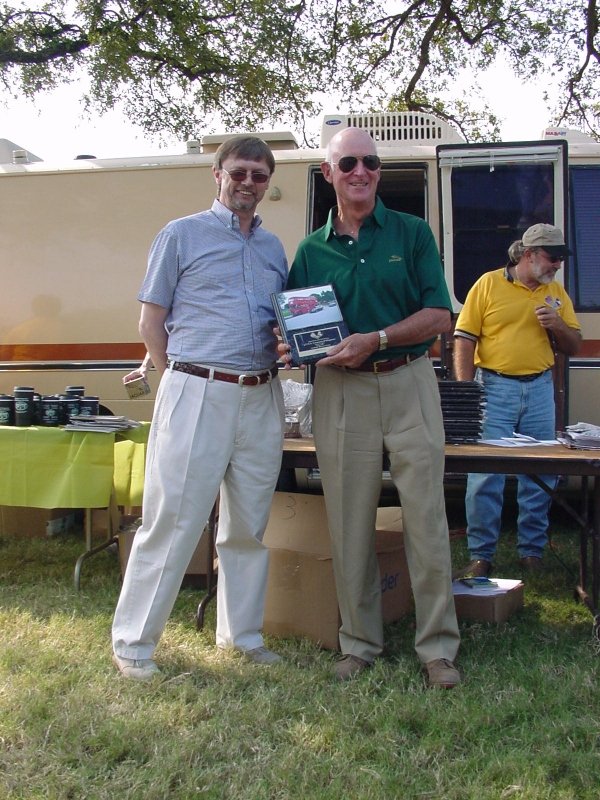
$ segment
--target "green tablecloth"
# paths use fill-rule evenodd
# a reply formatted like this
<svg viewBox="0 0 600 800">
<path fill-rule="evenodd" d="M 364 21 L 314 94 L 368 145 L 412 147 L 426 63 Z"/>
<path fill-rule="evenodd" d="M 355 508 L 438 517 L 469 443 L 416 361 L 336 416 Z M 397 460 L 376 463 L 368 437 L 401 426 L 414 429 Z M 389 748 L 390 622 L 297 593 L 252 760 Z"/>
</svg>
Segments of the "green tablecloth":
<svg viewBox="0 0 600 800">
<path fill-rule="evenodd" d="M 66 431 L 60 428 L 32 427 L 28 428 L 0 427 L 0 505 L 21 506 L 45 508 L 84 508 L 107 507 L 114 487 L 118 505 L 140 505 L 143 492 L 145 449 L 150 424 L 145 423 L 140 427 L 119 434 L 75 431 Z"/>
<path fill-rule="evenodd" d="M 128 431 L 125 439 L 119 433 L 114 448 L 114 474 L 113 479 L 117 504 L 127 506 L 140 506 L 142 503 L 145 473 L 146 446 L 150 427 L 150 423 L 142 423 L 141 427 Z"/>
</svg>

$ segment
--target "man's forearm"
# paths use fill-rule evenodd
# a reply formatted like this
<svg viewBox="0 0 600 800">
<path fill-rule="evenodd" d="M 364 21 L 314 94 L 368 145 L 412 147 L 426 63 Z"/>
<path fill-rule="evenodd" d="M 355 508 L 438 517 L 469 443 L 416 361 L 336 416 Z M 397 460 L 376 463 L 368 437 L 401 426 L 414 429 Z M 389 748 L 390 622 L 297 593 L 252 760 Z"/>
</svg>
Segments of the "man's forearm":
<svg viewBox="0 0 600 800">
<path fill-rule="evenodd" d="M 475 342 L 460 336 L 455 336 L 454 341 L 454 348 L 453 357 L 455 378 L 460 381 L 473 381 L 475 374 L 474 356 L 475 350 Z"/>
<path fill-rule="evenodd" d="M 167 366 L 167 356 L 166 352 L 168 340 L 168 334 L 164 325 L 168 310 L 153 304 L 143 303 L 139 326 L 139 331 L 154 366 L 161 377 Z"/>
<path fill-rule="evenodd" d="M 145 343 L 155 368 L 161 377 L 167 367 L 166 340 L 162 347 L 151 345 L 147 340 Z"/>
<path fill-rule="evenodd" d="M 569 327 L 563 322 L 560 328 L 556 328 L 552 331 L 555 341 L 557 349 L 562 353 L 568 356 L 574 355 L 579 351 L 582 341 L 581 333 L 577 330 Z"/>
<path fill-rule="evenodd" d="M 413 345 L 424 341 L 440 334 L 448 332 L 451 326 L 451 313 L 445 308 L 424 308 L 401 321 L 386 328 L 389 346 Z"/>
</svg>

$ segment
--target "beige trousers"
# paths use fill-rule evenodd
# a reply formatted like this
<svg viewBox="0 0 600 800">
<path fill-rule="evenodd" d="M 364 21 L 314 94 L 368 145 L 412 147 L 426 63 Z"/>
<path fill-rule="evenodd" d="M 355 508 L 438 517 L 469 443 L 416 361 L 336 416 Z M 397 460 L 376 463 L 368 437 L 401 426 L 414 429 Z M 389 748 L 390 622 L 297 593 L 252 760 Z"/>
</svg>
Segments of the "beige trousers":
<svg viewBox="0 0 600 800">
<path fill-rule="evenodd" d="M 136 533 L 113 623 L 113 650 L 122 657 L 137 659 L 151 658 L 175 602 L 185 571 L 220 490 L 219 524 L 216 544 L 219 560 L 216 645 L 246 650 L 263 645 L 262 628 L 269 554 L 262 541 L 280 468 L 282 450 L 284 405 L 279 378 L 261 386 L 245 387 L 168 370 L 163 376 L 157 398 L 148 448 L 143 506 L 143 524 Z"/>
<path fill-rule="evenodd" d="M 435 373 L 428 358 L 423 357 L 390 373 L 378 374 L 364 373 L 333 367 L 317 367 L 313 401 L 313 428 L 332 541 L 334 574 L 341 615 L 340 642 L 342 652 L 371 661 L 382 652 L 383 644 L 380 579 L 375 549 L 376 512 L 381 489 L 383 451 L 389 455 L 391 477 L 398 491 L 403 512 L 404 539 L 416 613 L 415 650 L 422 664 L 439 657 L 454 660 L 459 646 L 459 636 L 451 585 L 451 560 L 443 488 L 444 456 L 444 431 Z"/>
</svg>

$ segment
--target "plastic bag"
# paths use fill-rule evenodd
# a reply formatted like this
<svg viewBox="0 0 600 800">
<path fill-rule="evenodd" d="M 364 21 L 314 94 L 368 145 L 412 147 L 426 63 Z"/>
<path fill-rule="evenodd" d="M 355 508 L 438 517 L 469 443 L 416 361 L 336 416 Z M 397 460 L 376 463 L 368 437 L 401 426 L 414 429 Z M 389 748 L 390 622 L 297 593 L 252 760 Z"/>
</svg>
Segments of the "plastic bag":
<svg viewBox="0 0 600 800">
<path fill-rule="evenodd" d="M 285 438 L 300 438 L 312 435 L 312 420 L 311 409 L 312 385 L 288 379 L 282 382 L 282 386 L 285 406 Z"/>
</svg>

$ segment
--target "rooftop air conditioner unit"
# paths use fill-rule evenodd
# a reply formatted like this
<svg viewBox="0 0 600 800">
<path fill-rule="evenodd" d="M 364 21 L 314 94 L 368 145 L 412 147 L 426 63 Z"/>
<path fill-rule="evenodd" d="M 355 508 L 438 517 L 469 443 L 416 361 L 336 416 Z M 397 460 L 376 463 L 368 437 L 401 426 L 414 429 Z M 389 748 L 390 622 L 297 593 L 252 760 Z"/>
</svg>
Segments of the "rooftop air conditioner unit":
<svg viewBox="0 0 600 800">
<path fill-rule="evenodd" d="M 376 142 L 379 147 L 391 147 L 400 144 L 420 145 L 463 142 L 464 140 L 456 130 L 446 122 L 432 115 L 418 112 L 387 112 L 381 113 L 325 115 L 321 135 L 321 146 L 326 147 L 333 135 L 343 128 L 353 127 L 367 130 Z"/>
</svg>

